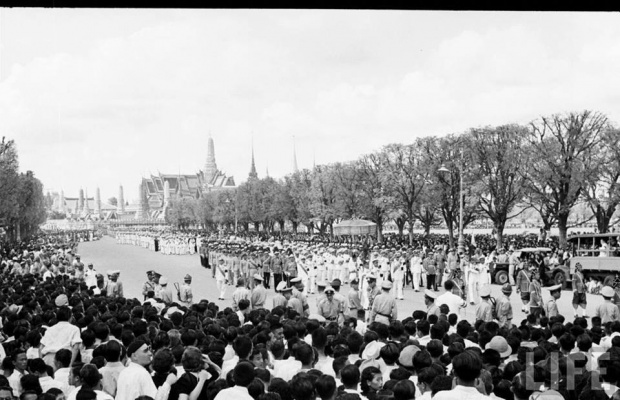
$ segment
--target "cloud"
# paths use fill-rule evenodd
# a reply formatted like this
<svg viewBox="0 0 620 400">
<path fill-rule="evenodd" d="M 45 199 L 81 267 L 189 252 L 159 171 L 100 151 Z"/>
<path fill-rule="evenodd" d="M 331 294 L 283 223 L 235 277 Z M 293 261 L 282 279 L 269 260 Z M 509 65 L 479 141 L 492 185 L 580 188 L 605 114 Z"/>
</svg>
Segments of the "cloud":
<svg viewBox="0 0 620 400">
<path fill-rule="evenodd" d="M 215 140 L 218 166 L 241 182 L 246 178 L 250 167 L 252 131 L 258 172 L 261 177 L 268 165 L 271 176 L 280 177 L 292 171 L 293 134 L 295 138 L 299 167 L 311 167 L 313 158 L 319 163 L 351 160 L 392 142 L 412 142 L 416 137 L 460 132 L 474 126 L 528 121 L 544 114 L 588 108 L 608 113 L 612 120 L 619 121 L 620 97 L 612 89 L 620 84 L 617 72 L 620 60 L 618 15 L 514 13 L 468 13 L 284 10 L 153 10 L 141 14 L 140 10 L 105 11 L 100 18 L 95 10 L 38 12 L 37 25 L 28 21 L 29 11 L 4 11 L 4 20 L 11 20 L 2 36 L 3 68 L 0 84 L 0 114 L 5 134 L 17 141 L 22 169 L 32 169 L 48 188 L 76 191 L 81 186 L 101 186 L 103 198 L 116 195 L 119 183 L 126 186 L 127 199 L 135 198 L 139 177 L 150 172 L 193 173 L 204 166 L 209 132 Z M 93 26 L 82 38 L 75 38 L 76 27 Z M 18 47 L 20 37 L 24 37 L 30 47 Z M 56 23 L 51 25 L 42 15 L 54 16 Z"/>
</svg>

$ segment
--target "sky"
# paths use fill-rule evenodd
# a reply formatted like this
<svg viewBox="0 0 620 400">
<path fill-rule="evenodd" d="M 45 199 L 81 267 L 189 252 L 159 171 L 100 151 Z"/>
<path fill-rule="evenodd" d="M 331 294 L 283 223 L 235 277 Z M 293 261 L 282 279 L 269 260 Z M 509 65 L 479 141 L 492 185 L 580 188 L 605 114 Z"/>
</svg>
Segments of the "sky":
<svg viewBox="0 0 620 400">
<path fill-rule="evenodd" d="M 248 179 L 253 141 L 258 176 L 280 178 L 293 171 L 293 145 L 299 168 L 355 159 L 391 143 L 411 143 L 418 137 L 459 133 L 475 127 L 529 122 L 541 116 L 587 109 L 604 113 L 615 123 L 620 123 L 620 13 L 333 10 L 123 9 L 37 9 L 1 8 L 0 13 L 0 134 L 17 142 L 21 171 L 32 170 L 43 183 L 45 191 L 64 191 L 66 197 L 76 196 L 83 187 L 91 197 L 99 186 L 103 200 L 118 195 L 119 184 L 124 186 L 125 199 L 136 200 L 141 177 L 161 173 L 195 173 L 205 167 L 209 134 L 214 140 L 217 166 L 240 183 Z"/>
</svg>

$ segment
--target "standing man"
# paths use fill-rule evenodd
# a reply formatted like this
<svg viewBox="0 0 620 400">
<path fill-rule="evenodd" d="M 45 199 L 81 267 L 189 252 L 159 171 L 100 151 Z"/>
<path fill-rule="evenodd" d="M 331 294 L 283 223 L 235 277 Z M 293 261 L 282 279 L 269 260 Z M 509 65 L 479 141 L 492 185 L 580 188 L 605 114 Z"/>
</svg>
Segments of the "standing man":
<svg viewBox="0 0 620 400">
<path fill-rule="evenodd" d="M 279 283 L 283 280 L 284 276 L 283 277 L 284 267 L 284 261 L 280 254 L 280 250 L 276 247 L 273 252 L 274 252 L 274 256 L 270 259 L 270 269 L 274 279 L 274 287 L 277 287 Z"/>
<path fill-rule="evenodd" d="M 436 280 L 439 281 L 434 284 L 436 285 L 442 285 L 442 280 L 444 272 L 446 259 L 442 249 L 439 249 L 436 253 L 435 257 L 436 269 L 437 267 L 436 276 Z"/>
<path fill-rule="evenodd" d="M 433 252 L 429 252 L 428 256 L 424 259 L 423 266 L 426 274 L 427 284 L 426 289 L 430 290 L 432 286 L 433 290 L 438 292 L 437 285 L 435 280 L 436 276 L 436 272 L 435 259 Z"/>
<path fill-rule="evenodd" d="M 509 278 L 509 283 L 514 286 L 515 284 L 515 269 L 519 262 L 518 258 L 514 253 L 512 249 L 509 249 L 508 252 L 509 274 L 508 272 Z"/>
<path fill-rule="evenodd" d="M 299 315 L 307 317 L 309 314 L 309 305 L 306 297 L 303 292 L 304 291 L 304 287 L 300 277 L 296 277 L 291 280 L 291 282 L 294 286 L 292 288 L 292 296 L 300 300 L 302 307 L 302 313 Z"/>
<path fill-rule="evenodd" d="M 348 298 L 348 310 L 345 310 L 346 314 L 346 317 L 351 318 L 357 319 L 358 311 L 363 309 L 359 288 L 359 282 L 357 278 L 351 280 L 350 285 L 351 283 L 351 288 L 347 294 Z"/>
<path fill-rule="evenodd" d="M 334 322 L 338 321 L 339 316 L 343 311 L 343 306 L 338 300 L 334 298 L 335 290 L 330 286 L 325 289 L 325 293 L 326 297 L 322 299 L 318 304 L 317 310 L 319 315 L 323 316 L 327 321 Z"/>
<path fill-rule="evenodd" d="M 250 308 L 251 306 L 251 292 L 245 286 L 245 280 L 242 278 L 238 278 L 236 288 L 232 296 L 232 308 L 234 312 L 239 311 L 239 302 L 244 299 L 250 301 Z"/>
<path fill-rule="evenodd" d="M 282 294 L 282 290 L 286 289 L 286 283 L 284 282 L 280 282 L 277 287 L 275 287 L 276 294 L 272 299 L 273 304 L 272 305 L 272 309 L 281 306 L 285 308 L 287 307 L 288 301 L 286 297 Z"/>
<path fill-rule="evenodd" d="M 587 304 L 586 291 L 586 287 L 583 273 L 582 272 L 582 266 L 580 263 L 576 263 L 575 268 L 575 272 L 573 275 L 573 285 L 574 291 L 573 296 L 572 303 L 574 310 L 574 316 L 576 319 L 579 315 L 578 311 L 578 307 L 581 307 L 583 310 L 583 314 L 584 318 L 587 318 L 587 314 L 586 310 Z"/>
<path fill-rule="evenodd" d="M 263 279 L 258 273 L 253 275 L 254 283 L 251 295 L 251 304 L 253 309 L 259 309 L 264 308 L 265 302 L 267 298 L 267 291 L 263 284 Z"/>
<path fill-rule="evenodd" d="M 189 308 L 193 303 L 193 296 L 191 288 L 192 277 L 188 273 L 184 278 L 184 282 L 181 286 L 178 293 L 178 298 L 182 305 Z"/>
<path fill-rule="evenodd" d="M 435 315 L 440 316 L 441 313 L 439 308 L 435 301 L 437 299 L 438 295 L 434 292 L 428 289 L 426 289 L 424 293 L 425 294 L 424 299 L 425 304 L 427 308 L 426 313 L 427 313 L 427 317 L 434 314 Z"/>
<path fill-rule="evenodd" d="M 412 279 L 415 292 L 419 292 L 422 275 L 423 272 L 422 259 L 420 258 L 419 251 L 415 250 L 413 256 L 410 261 L 411 269 L 413 277 Z"/>
<path fill-rule="evenodd" d="M 403 264 L 401 258 L 400 252 L 396 252 L 395 256 L 391 264 L 391 275 L 393 280 L 394 292 L 395 298 L 400 300 L 404 299 L 403 289 L 405 273 Z"/>
<path fill-rule="evenodd" d="M 493 305 L 490 300 L 491 290 L 490 285 L 485 285 L 480 288 L 481 301 L 476 309 L 476 320 L 482 320 L 485 322 L 491 322 L 493 319 Z"/>
<path fill-rule="evenodd" d="M 392 288 L 392 284 L 388 279 L 384 279 L 381 286 L 382 292 L 375 299 L 372 306 L 370 316 L 370 323 L 375 322 L 379 322 L 389 326 L 392 320 L 397 320 L 397 306 L 394 297 L 389 293 Z"/>
<path fill-rule="evenodd" d="M 263 284 L 266 289 L 270 289 L 271 275 L 270 262 L 271 264 L 271 257 L 268 249 L 263 249 L 260 258 L 260 265 L 262 269 L 263 279 Z M 274 288 L 278 287 L 274 284 Z"/>
<path fill-rule="evenodd" d="M 529 312 L 537 316 L 537 321 L 541 316 L 543 309 L 542 292 L 539 274 L 538 270 L 534 269 L 531 273 L 532 278 L 529 287 L 530 297 Z"/>
<path fill-rule="evenodd" d="M 115 270 L 108 273 L 109 278 L 106 289 L 107 297 L 116 298 L 124 297 L 123 291 L 123 287 L 122 283 L 118 279 L 120 274 L 120 270 Z"/>
<path fill-rule="evenodd" d="M 159 282 L 161 286 L 160 297 L 163 302 L 168 305 L 174 301 L 174 298 L 172 290 L 168 285 L 168 279 L 165 277 L 161 277 L 159 281 Z"/>
<path fill-rule="evenodd" d="M 213 270 L 213 275 L 216 280 L 216 285 L 219 292 L 218 300 L 224 300 L 225 296 L 227 282 L 228 270 L 226 267 L 224 258 L 220 256 L 218 262 Z"/>
<path fill-rule="evenodd" d="M 550 287 L 547 289 L 550 291 L 551 299 L 547 303 L 545 309 L 545 316 L 549 318 L 558 316 L 559 314 L 558 306 L 555 301 L 561 297 L 561 291 L 562 285 L 558 284 Z"/>
<path fill-rule="evenodd" d="M 509 283 L 505 283 L 502 287 L 502 291 L 503 295 L 497 300 L 496 307 L 496 312 L 500 328 L 505 327 L 509 329 L 512 327 L 512 322 L 513 315 L 512 308 L 510 300 L 510 296 L 512 292 L 512 287 Z"/>
<path fill-rule="evenodd" d="M 518 269 L 516 281 L 516 291 L 520 295 L 523 305 L 521 309 L 525 314 L 529 314 L 530 292 L 530 283 L 531 281 L 530 276 L 524 266 L 524 264 L 520 263 L 517 268 Z"/>
<path fill-rule="evenodd" d="M 620 312 L 618 308 L 612 301 L 613 297 L 615 296 L 615 292 L 612 287 L 608 286 L 604 286 L 601 290 L 601 294 L 604 299 L 604 303 L 597 306 L 596 311 L 594 315 L 601 318 L 601 324 L 603 325 L 609 322 L 620 321 Z"/>
<path fill-rule="evenodd" d="M 367 297 L 368 301 L 367 308 L 370 311 L 372 308 L 375 298 L 379 295 L 380 291 L 381 290 L 377 287 L 377 283 L 376 276 L 370 273 L 367 277 L 368 286 L 367 289 Z"/>
</svg>

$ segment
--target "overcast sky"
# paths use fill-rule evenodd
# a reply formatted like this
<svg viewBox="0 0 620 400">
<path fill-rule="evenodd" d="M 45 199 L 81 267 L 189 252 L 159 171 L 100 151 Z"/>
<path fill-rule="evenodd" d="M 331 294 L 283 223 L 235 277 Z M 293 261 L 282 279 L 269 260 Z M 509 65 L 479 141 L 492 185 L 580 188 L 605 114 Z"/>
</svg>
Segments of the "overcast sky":
<svg viewBox="0 0 620 400">
<path fill-rule="evenodd" d="M 99 186 L 104 200 L 117 194 L 122 183 L 126 199 L 135 199 L 140 178 L 151 173 L 195 173 L 205 166 L 209 133 L 215 141 L 217 166 L 240 183 L 246 180 L 250 167 L 252 134 L 259 176 L 282 177 L 293 170 L 293 135 L 300 168 L 311 168 L 315 157 L 317 164 L 351 160 L 393 142 L 410 143 L 416 136 L 455 134 L 476 126 L 525 123 L 544 114 L 589 109 L 606 113 L 614 123 L 620 122 L 620 14 L 605 13 L 258 10 L 0 9 L 0 134 L 17 142 L 21 171 L 33 170 L 48 190 L 64 190 L 66 196 L 76 196 L 81 186 L 92 196 Z"/>
</svg>

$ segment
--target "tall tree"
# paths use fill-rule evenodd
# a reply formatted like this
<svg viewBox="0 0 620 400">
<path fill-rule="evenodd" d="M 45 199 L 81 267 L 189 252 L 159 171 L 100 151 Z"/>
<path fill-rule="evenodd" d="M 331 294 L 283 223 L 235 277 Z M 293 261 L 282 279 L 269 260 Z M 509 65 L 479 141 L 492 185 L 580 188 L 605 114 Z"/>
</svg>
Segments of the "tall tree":
<svg viewBox="0 0 620 400">
<path fill-rule="evenodd" d="M 440 211 L 448 230 L 450 246 L 454 248 L 454 230 L 459 228 L 461 218 L 460 213 L 461 196 L 463 203 L 463 230 L 480 215 L 479 201 L 480 191 L 475 185 L 475 178 L 472 173 L 471 160 L 465 153 L 469 150 L 463 136 L 449 135 L 438 140 L 439 150 L 435 153 L 430 153 L 429 164 L 434 170 L 436 184 L 432 188 L 433 197 L 440 206 Z"/>
<path fill-rule="evenodd" d="M 15 238 L 15 233 L 16 227 L 13 223 L 19 218 L 19 204 L 18 200 L 19 180 L 19 176 L 18 171 L 19 167 L 17 151 L 13 140 L 7 140 L 3 137 L 0 143 L 0 226 L 4 226 L 11 237 Z"/>
<path fill-rule="evenodd" d="M 303 169 L 284 178 L 289 180 L 289 185 L 287 185 L 295 207 L 297 222 L 305 225 L 310 233 L 313 231 L 314 225 L 313 216 L 310 207 L 311 200 L 310 195 L 312 183 L 312 173 L 307 169 Z"/>
<path fill-rule="evenodd" d="M 377 242 L 383 242 L 383 224 L 393 215 L 395 199 L 385 186 L 382 176 L 382 172 L 385 167 L 385 160 L 379 151 L 362 156 L 358 161 L 360 176 L 362 183 L 361 190 L 363 205 L 366 216 L 376 224 L 377 230 Z"/>
<path fill-rule="evenodd" d="M 335 181 L 333 177 L 331 165 L 316 166 L 312 175 L 312 179 L 310 196 L 311 200 L 310 209 L 315 218 L 315 221 L 318 222 L 318 228 L 320 233 L 325 233 L 328 227 L 331 235 L 333 223 L 337 215 L 335 208 L 336 198 L 336 192 Z"/>
<path fill-rule="evenodd" d="M 588 205 L 592 211 L 596 219 L 598 231 L 602 233 L 608 232 L 611 219 L 617 207 L 620 203 L 620 130 L 614 128 L 610 128 L 603 132 L 600 146 L 592 155 L 593 161 L 599 168 L 591 168 L 591 174 L 586 180 L 586 186 L 583 192 L 584 197 Z"/>
<path fill-rule="evenodd" d="M 479 203 L 481 209 L 493 223 L 496 231 L 496 246 L 501 249 L 503 242 L 503 233 L 507 220 L 518 215 L 512 212 L 517 204 L 522 200 L 524 194 L 523 185 L 527 173 L 526 169 L 527 164 L 523 162 L 523 139 L 527 133 L 527 128 L 516 125 L 505 125 L 503 126 L 472 129 L 464 139 L 469 142 L 467 155 L 471 158 L 473 179 L 480 191 Z"/>
<path fill-rule="evenodd" d="M 593 168 L 598 168 L 594 155 L 602 141 L 604 132 L 610 129 L 608 118 L 603 114 L 586 110 L 579 113 L 573 112 L 563 115 L 557 114 L 539 119 L 532 122 L 525 138 L 529 153 L 528 160 L 530 171 L 525 182 L 532 200 L 551 212 L 557 220 L 561 247 L 565 247 L 567 242 L 567 224 L 572 207 L 576 204 L 586 187 L 586 181 L 593 173 Z"/>
<path fill-rule="evenodd" d="M 382 180 L 386 186 L 388 191 L 394 194 L 395 203 L 394 206 L 401 211 L 403 223 L 397 223 L 400 232 L 405 221 L 408 223 L 409 242 L 413 245 L 413 229 L 417 214 L 417 210 L 415 206 L 430 178 L 430 170 L 424 165 L 422 152 L 424 148 L 423 141 L 428 139 L 417 139 L 413 145 L 392 144 L 384 147 L 381 153 L 383 157 L 385 167 L 381 173 Z"/>
</svg>

